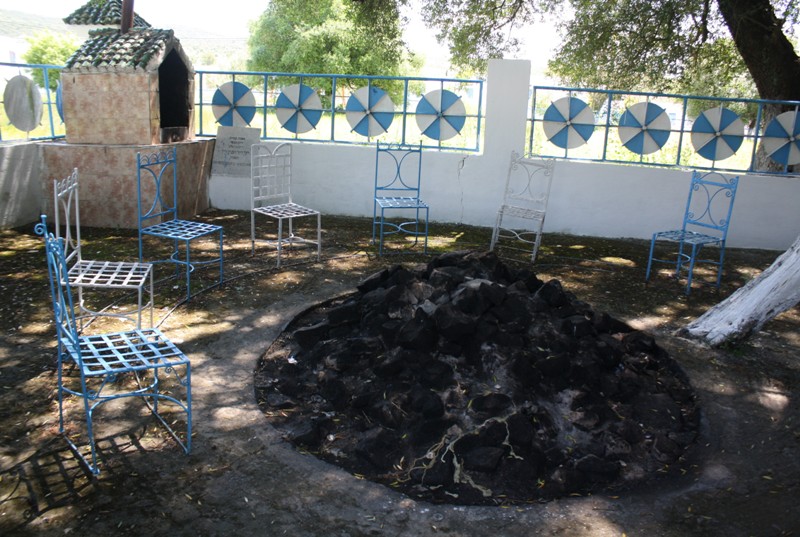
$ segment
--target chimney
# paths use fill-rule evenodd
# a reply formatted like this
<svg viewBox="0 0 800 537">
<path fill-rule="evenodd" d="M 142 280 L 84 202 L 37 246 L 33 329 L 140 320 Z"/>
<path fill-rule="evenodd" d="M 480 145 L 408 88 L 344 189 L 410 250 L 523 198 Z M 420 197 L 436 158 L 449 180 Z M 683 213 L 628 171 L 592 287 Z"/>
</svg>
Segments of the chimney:
<svg viewBox="0 0 800 537">
<path fill-rule="evenodd" d="M 134 8 L 134 0 L 123 0 L 122 4 L 121 23 L 121 34 L 126 34 L 130 29 L 132 25 Z"/>
</svg>

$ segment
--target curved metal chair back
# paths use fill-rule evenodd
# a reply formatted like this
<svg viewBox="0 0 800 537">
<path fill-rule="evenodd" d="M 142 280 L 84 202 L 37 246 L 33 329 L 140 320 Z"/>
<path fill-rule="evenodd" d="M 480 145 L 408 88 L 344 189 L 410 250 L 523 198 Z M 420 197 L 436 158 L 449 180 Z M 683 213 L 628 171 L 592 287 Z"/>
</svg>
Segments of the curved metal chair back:
<svg viewBox="0 0 800 537">
<path fill-rule="evenodd" d="M 687 274 L 686 296 L 690 294 L 694 277 L 694 270 L 697 263 L 704 263 L 716 266 L 717 272 L 715 286 L 719 288 L 721 283 L 727 235 L 739 181 L 739 176 L 726 176 L 718 172 L 710 172 L 703 174 L 694 170 L 692 177 L 681 229 L 654 232 L 652 236 L 645 281 L 649 281 L 653 263 L 661 263 L 675 266 L 674 278 L 679 278 L 684 269 Z M 673 243 L 677 245 L 677 251 L 672 259 L 655 258 L 657 242 Z M 719 249 L 719 259 L 700 259 L 700 254 L 705 246 L 713 246 Z"/>
<path fill-rule="evenodd" d="M 383 255 L 385 238 L 396 234 L 414 237 L 414 246 L 418 243 L 420 237 L 424 237 L 424 253 L 427 253 L 429 206 L 421 199 L 422 149 L 421 143 L 417 146 L 411 146 L 395 144 L 384 144 L 379 142 L 376 147 L 376 156 L 373 209 L 372 243 L 375 244 L 377 235 L 379 243 L 379 255 Z M 396 212 L 402 221 L 388 220 L 389 215 Z"/>
<path fill-rule="evenodd" d="M 540 246 L 555 167 L 555 159 L 544 160 L 523 158 L 516 152 L 512 152 L 506 178 L 503 201 L 498 211 L 489 250 L 494 250 L 502 239 L 504 248 L 522 251 L 531 250 L 531 262 L 535 262 Z"/>
<path fill-rule="evenodd" d="M 90 454 L 86 457 L 71 434 L 64 436 L 70 447 L 94 475 L 100 473 L 92 413 L 101 405 L 112 400 L 134 397 L 142 398 L 154 415 L 188 454 L 191 449 L 192 414 L 191 409 L 191 372 L 189 359 L 157 329 L 138 329 L 122 332 L 87 335 L 80 334 L 76 321 L 72 289 L 69 283 L 69 269 L 64 253 L 64 240 L 47 231 L 46 216 L 34 228 L 44 239 L 57 341 L 57 352 L 59 420 L 59 431 L 63 434 L 65 429 L 64 395 L 73 395 L 81 399 Z M 173 429 L 174 418 L 166 419 L 159 410 L 159 403 L 168 403 L 186 416 L 186 430 L 183 438 Z M 77 387 L 74 380 L 68 385 L 65 381 L 64 369 L 72 364 L 78 372 Z M 168 376 L 174 376 L 177 387 L 161 388 Z M 173 394 L 179 386 L 185 389 L 185 399 L 180 399 Z"/>
</svg>

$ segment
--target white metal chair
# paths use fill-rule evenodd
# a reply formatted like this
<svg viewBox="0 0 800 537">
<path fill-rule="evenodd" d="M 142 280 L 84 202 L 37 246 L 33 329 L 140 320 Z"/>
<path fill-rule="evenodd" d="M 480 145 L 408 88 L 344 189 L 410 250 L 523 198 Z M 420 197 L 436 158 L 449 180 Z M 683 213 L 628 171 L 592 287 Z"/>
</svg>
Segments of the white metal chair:
<svg viewBox="0 0 800 537">
<path fill-rule="evenodd" d="M 420 198 L 422 147 L 393 144 L 383 144 L 378 142 L 376 149 L 376 159 L 373 208 L 372 245 L 378 236 L 379 243 L 379 255 L 383 254 L 385 237 L 397 234 L 412 236 L 416 245 L 420 237 L 424 238 L 423 252 L 427 254 L 429 210 L 429 205 Z M 392 213 L 398 213 L 403 222 L 392 221 L 387 218 Z"/>
<path fill-rule="evenodd" d="M 101 315 L 121 318 L 135 322 L 137 328 L 141 328 L 142 310 L 148 306 L 150 311 L 150 326 L 153 326 L 153 272 L 151 263 L 115 261 L 85 260 L 82 255 L 78 169 L 75 167 L 71 175 L 61 180 L 53 180 L 54 197 L 55 237 L 64 237 L 65 258 L 69 267 L 68 271 L 69 283 L 78 290 L 78 305 L 83 317 L 92 317 Z M 116 312 L 108 308 L 98 311 L 87 308 L 83 290 L 91 288 L 120 290 L 137 292 L 137 309 Z M 146 288 L 149 294 L 149 301 L 143 305 L 143 293 Z"/>
<path fill-rule="evenodd" d="M 156 237 L 172 241 L 172 252 L 169 258 L 155 261 L 152 263 L 173 263 L 178 271 L 182 265 L 185 269 L 187 293 L 187 301 L 193 296 L 191 292 L 191 275 L 197 267 L 218 264 L 219 276 L 217 285 L 223 283 L 223 227 L 196 221 L 178 219 L 178 195 L 177 150 L 174 145 L 169 149 L 161 148 L 148 153 L 137 153 L 137 164 L 138 227 L 139 231 L 139 258 L 142 262 L 144 246 L 143 241 L 144 236 Z M 192 242 L 203 238 L 216 236 L 218 241 L 218 256 L 204 259 L 193 259 L 191 255 Z"/>
<path fill-rule="evenodd" d="M 715 264 L 717 272 L 715 286 L 719 289 L 721 282 L 727 234 L 739 180 L 739 176 L 729 177 L 717 172 L 702 173 L 694 170 L 681 229 L 655 232 L 652 237 L 645 281 L 649 280 L 653 262 L 669 264 L 675 266 L 674 278 L 679 278 L 682 270 L 686 269 L 687 275 L 686 295 L 690 295 L 694 273 L 694 269 L 697 263 Z M 660 241 L 677 244 L 677 253 L 673 259 L 656 259 L 656 244 Z M 704 246 L 716 247 L 720 253 L 718 259 L 700 259 L 699 256 Z"/>
<path fill-rule="evenodd" d="M 256 231 L 256 215 L 262 215 L 277 222 L 277 233 L 275 239 L 258 239 L 262 242 L 276 245 L 277 253 L 277 267 L 281 266 L 283 247 L 299 244 L 309 244 L 316 247 L 316 257 L 318 261 L 321 256 L 321 215 L 319 211 L 297 204 L 293 202 L 291 185 L 292 179 L 292 146 L 287 143 L 276 144 L 260 143 L 251 146 L 251 253 L 255 255 Z M 316 216 L 316 240 L 302 238 L 294 233 L 293 220 L 299 218 Z M 288 235 L 284 237 L 284 220 L 288 226 Z"/>
<path fill-rule="evenodd" d="M 523 158 L 516 152 L 512 152 L 506 180 L 503 201 L 498 211 L 489 249 L 493 251 L 501 239 L 509 239 L 523 244 L 514 246 L 512 242 L 504 242 L 501 246 L 514 250 L 526 251 L 531 250 L 531 262 L 535 262 L 539 250 L 555 166 L 555 159 L 539 160 Z"/>
<path fill-rule="evenodd" d="M 141 398 L 155 416 L 188 454 L 191 449 L 192 420 L 191 403 L 191 368 L 189 359 L 167 338 L 157 329 L 152 328 L 90 335 L 79 335 L 72 292 L 68 276 L 68 267 L 64 254 L 64 241 L 46 230 L 46 217 L 42 216 L 41 222 L 36 225 L 36 232 L 44 236 L 53 310 L 57 337 L 57 389 L 59 409 L 59 431 L 65 438 L 70 447 L 95 475 L 100 473 L 93 421 L 95 410 L 106 402 L 134 397 Z M 76 396 L 81 400 L 90 452 L 89 456 L 84 455 L 78 445 L 80 441 L 73 430 L 65 426 L 64 394 Z M 185 415 L 186 425 L 184 438 L 176 431 L 175 426 L 181 415 Z M 185 390 L 185 397 L 174 394 Z M 175 410 L 165 415 L 164 410 Z"/>
</svg>

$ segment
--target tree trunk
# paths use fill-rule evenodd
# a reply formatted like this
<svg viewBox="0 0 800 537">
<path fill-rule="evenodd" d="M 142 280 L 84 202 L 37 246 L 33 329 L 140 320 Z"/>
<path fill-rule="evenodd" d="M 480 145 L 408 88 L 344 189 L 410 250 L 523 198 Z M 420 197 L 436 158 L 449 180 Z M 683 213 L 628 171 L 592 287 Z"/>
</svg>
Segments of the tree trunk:
<svg viewBox="0 0 800 537">
<path fill-rule="evenodd" d="M 705 340 L 709 345 L 716 346 L 744 339 L 761 329 L 764 324 L 781 313 L 800 303 L 800 235 L 790 248 L 785 252 L 765 271 L 681 330 L 681 334 Z"/>
<path fill-rule="evenodd" d="M 800 61 L 792 44 L 783 32 L 782 23 L 776 16 L 770 0 L 717 0 L 717 3 L 735 44 L 756 85 L 761 98 L 773 100 L 800 100 Z"/>
</svg>

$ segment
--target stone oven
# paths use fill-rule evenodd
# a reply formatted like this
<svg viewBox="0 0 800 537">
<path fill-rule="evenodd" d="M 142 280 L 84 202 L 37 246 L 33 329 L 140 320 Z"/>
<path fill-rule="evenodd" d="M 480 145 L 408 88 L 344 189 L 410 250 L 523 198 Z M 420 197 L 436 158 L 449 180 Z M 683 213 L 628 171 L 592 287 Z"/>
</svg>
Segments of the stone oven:
<svg viewBox="0 0 800 537">
<path fill-rule="evenodd" d="M 173 31 L 148 28 L 132 28 L 125 32 L 118 29 L 103 29 L 92 31 L 90 37 L 68 61 L 62 75 L 62 108 L 66 131 L 66 141 L 71 144 L 159 144 L 191 139 L 193 134 L 193 90 L 194 70 Z"/>
</svg>

